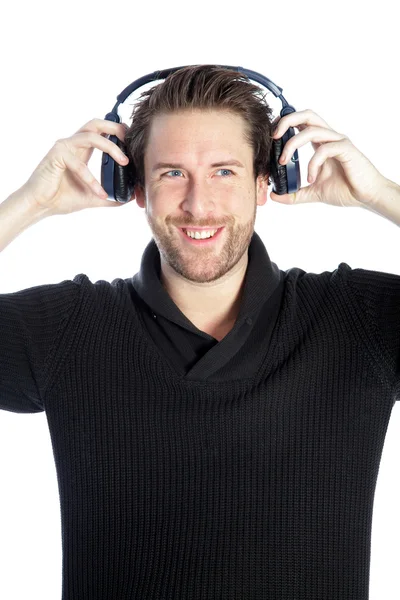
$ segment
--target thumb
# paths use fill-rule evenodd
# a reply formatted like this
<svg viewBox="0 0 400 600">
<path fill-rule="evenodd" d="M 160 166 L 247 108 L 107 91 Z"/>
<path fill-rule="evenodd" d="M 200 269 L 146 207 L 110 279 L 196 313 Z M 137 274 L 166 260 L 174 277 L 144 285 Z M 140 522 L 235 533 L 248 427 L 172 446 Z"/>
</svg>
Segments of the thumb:
<svg viewBox="0 0 400 600">
<path fill-rule="evenodd" d="M 272 191 L 271 190 L 270 196 L 273 201 L 283 204 L 290 205 L 305 203 L 315 202 L 319 202 L 317 195 L 313 189 L 313 185 L 309 185 L 309 186 L 301 188 L 298 191 L 293 193 L 280 195 Z"/>
</svg>

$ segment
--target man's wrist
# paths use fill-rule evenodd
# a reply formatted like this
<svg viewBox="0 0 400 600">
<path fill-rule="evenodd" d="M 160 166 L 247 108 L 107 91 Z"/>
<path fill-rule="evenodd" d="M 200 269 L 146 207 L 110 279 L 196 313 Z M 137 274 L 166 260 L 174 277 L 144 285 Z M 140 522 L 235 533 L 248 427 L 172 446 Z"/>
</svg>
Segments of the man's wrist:
<svg viewBox="0 0 400 600">
<path fill-rule="evenodd" d="M 374 202 L 375 203 L 364 206 L 368 209 L 389 220 L 400 227 L 400 185 L 384 177 L 384 179 L 381 192 Z"/>
</svg>

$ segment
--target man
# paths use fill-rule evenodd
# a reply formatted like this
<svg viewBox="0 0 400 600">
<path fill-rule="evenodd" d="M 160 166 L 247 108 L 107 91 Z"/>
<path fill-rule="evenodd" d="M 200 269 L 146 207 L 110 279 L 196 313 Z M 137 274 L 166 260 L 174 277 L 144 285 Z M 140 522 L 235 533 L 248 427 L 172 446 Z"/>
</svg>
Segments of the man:
<svg viewBox="0 0 400 600">
<path fill-rule="evenodd" d="M 254 227 L 256 207 L 266 202 L 266 177 L 254 178 L 251 148 L 242 142 L 245 123 L 239 116 L 220 112 L 181 111 L 154 117 L 144 159 L 146 186 L 136 189 L 137 203 L 144 209 L 154 236 L 143 253 L 141 269 L 133 278 L 92 283 L 84 273 L 63 282 L 0 295 L 0 378 L 0 407 L 17 412 L 46 411 L 57 469 L 62 516 L 63 554 L 63 599 L 229 599 L 334 598 L 338 600 L 367 600 L 373 496 L 385 432 L 394 402 L 400 397 L 400 275 L 355 269 L 342 262 L 334 272 L 307 273 L 297 267 L 283 272 L 271 260 Z M 364 205 L 399 224 L 400 187 L 382 177 L 346 137 L 331 130 L 314 112 L 304 111 L 280 119 L 277 136 L 293 125 L 301 131 L 286 147 L 289 157 L 303 143 L 320 144 L 309 168 L 316 182 L 297 193 L 297 201 L 327 201 L 341 206 Z M 86 125 L 80 138 L 114 153 L 99 132 L 105 125 L 97 121 Z M 211 239 L 200 241 L 189 237 L 196 228 L 218 231 Z M 64 148 L 56 164 L 73 164 Z M 272 200 L 291 202 L 289 198 L 271 193 Z M 64 143 L 73 152 L 74 140 Z"/>
</svg>

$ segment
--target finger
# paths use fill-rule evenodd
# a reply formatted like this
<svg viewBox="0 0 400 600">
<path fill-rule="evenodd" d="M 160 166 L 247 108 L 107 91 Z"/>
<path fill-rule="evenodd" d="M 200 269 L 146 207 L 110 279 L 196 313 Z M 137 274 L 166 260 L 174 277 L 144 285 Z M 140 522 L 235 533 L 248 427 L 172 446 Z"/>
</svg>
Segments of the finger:
<svg viewBox="0 0 400 600">
<path fill-rule="evenodd" d="M 290 161 L 295 151 L 309 142 L 313 142 L 313 147 L 315 148 L 314 144 L 325 144 L 325 143 L 347 139 L 344 135 L 332 130 L 314 126 L 312 126 L 306 128 L 306 129 L 290 139 L 285 145 L 281 156 L 279 160 L 279 164 L 285 164 Z"/>
<path fill-rule="evenodd" d="M 270 195 L 272 200 L 275 202 L 286 205 L 291 205 L 296 204 L 295 199 L 299 192 L 296 193 L 296 197 L 294 193 L 290 194 L 278 194 L 274 192 L 271 192 Z"/>
<path fill-rule="evenodd" d="M 275 132 L 273 136 L 275 139 L 281 137 L 286 132 L 289 127 L 297 127 L 301 131 L 311 124 L 318 127 L 323 127 L 329 130 L 332 130 L 328 123 L 313 111 L 308 109 L 303 111 L 296 111 L 282 117 L 276 128 Z"/>
<path fill-rule="evenodd" d="M 86 183 L 96 195 L 104 199 L 108 197 L 108 196 L 104 189 L 98 181 L 93 175 L 85 163 L 77 158 L 73 153 L 66 149 L 63 152 L 60 158 L 64 164 L 63 166 L 70 170 L 76 177 Z"/>
<path fill-rule="evenodd" d="M 307 186 L 299 189 L 296 193 L 286 194 L 282 194 L 280 195 L 276 193 L 271 191 L 270 196 L 273 201 L 281 204 L 290 205 L 295 205 L 305 203 L 321 202 L 315 190 L 312 186 Z"/>
<path fill-rule="evenodd" d="M 277 125 L 281 119 L 281 117 L 279 116 L 275 118 L 271 123 L 272 130 L 274 130 Z"/>
<path fill-rule="evenodd" d="M 73 139 L 77 146 L 87 148 L 97 148 L 104 151 L 112 157 L 121 165 L 126 165 L 129 161 L 128 157 L 125 155 L 115 143 L 95 133 L 89 132 L 83 132 L 77 134 L 71 138 L 65 140 L 68 145 L 70 145 Z"/>
<path fill-rule="evenodd" d="M 97 133 L 104 137 L 106 134 L 115 135 L 123 142 L 125 138 L 126 128 L 123 123 L 116 123 L 112 121 L 94 118 L 79 129 L 74 133 L 92 132 Z"/>
<path fill-rule="evenodd" d="M 308 165 L 308 174 L 307 181 L 311 184 L 315 182 L 317 178 L 321 168 L 323 164 L 326 161 L 327 157 L 325 149 L 322 145 L 316 152 L 310 161 Z"/>
</svg>

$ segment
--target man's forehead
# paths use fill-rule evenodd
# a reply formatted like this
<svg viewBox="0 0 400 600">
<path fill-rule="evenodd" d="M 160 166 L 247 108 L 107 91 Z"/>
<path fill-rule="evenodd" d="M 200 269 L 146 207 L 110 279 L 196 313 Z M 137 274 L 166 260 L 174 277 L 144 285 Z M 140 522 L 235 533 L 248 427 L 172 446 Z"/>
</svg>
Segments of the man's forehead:
<svg viewBox="0 0 400 600">
<path fill-rule="evenodd" d="M 156 126 L 152 128 L 147 145 L 146 158 L 152 172 L 164 168 L 185 168 L 191 165 L 210 167 L 225 166 L 229 164 L 238 168 L 245 168 L 244 165 L 248 158 L 245 154 L 251 153 L 251 148 L 246 151 L 244 147 L 249 145 L 244 142 L 242 132 L 235 132 L 230 125 L 228 133 L 225 126 L 220 128 L 216 126 L 209 128 L 200 127 L 196 132 L 189 126 L 186 132 L 184 124 L 182 127 L 172 128 L 166 132 Z"/>
<path fill-rule="evenodd" d="M 182 113 L 158 114 L 153 117 L 150 128 L 149 137 L 153 138 L 162 137 L 163 130 L 167 130 L 168 135 L 173 135 L 179 142 L 179 138 L 186 139 L 185 134 L 187 133 L 192 136 L 194 132 L 202 134 L 203 141 L 217 139 L 222 136 L 226 136 L 228 131 L 231 135 L 240 134 L 244 125 L 244 121 L 242 117 L 228 113 L 219 112 L 211 113 L 209 110 L 204 113 L 199 110 L 193 113 L 187 112 Z M 231 121 L 236 119 L 236 123 Z"/>
</svg>

